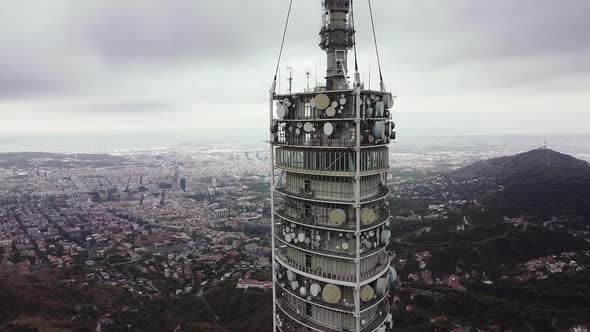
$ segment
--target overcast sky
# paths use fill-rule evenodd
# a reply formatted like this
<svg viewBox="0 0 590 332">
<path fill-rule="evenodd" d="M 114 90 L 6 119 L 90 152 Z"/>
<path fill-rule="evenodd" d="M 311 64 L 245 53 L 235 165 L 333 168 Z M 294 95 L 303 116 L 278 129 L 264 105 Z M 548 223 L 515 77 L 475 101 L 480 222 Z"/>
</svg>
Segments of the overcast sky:
<svg viewBox="0 0 590 332">
<path fill-rule="evenodd" d="M 289 0 L 243 0 L 221 1 L 199 0 L 83 0 L 19 0 L 0 2 L 0 132 L 56 132 L 119 129 L 143 130 L 181 128 L 262 128 L 267 126 L 267 99 Z M 485 1 L 461 0 L 372 0 L 386 86 L 399 97 L 395 116 L 400 134 L 421 135 L 536 133 L 590 133 L 590 0 L 507 0 Z M 321 9 L 321 0 L 295 0 L 282 65 L 282 90 L 286 88 L 286 66 L 293 65 L 297 90 L 304 87 L 306 70 L 323 77 L 325 57 L 318 46 Z M 369 77 L 369 62 L 372 68 L 372 87 L 378 87 L 376 66 L 366 1 L 356 0 L 355 4 L 360 65 L 365 79 Z"/>
</svg>

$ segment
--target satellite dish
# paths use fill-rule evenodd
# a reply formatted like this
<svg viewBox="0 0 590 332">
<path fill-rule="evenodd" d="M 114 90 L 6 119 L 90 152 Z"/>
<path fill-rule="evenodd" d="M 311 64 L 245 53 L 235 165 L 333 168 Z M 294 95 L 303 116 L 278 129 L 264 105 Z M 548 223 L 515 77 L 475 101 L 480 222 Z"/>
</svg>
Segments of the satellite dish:
<svg viewBox="0 0 590 332">
<path fill-rule="evenodd" d="M 381 278 L 377 280 L 376 285 L 376 292 L 378 296 L 383 296 L 386 294 L 387 290 L 388 282 L 387 278 Z"/>
<path fill-rule="evenodd" d="M 361 290 L 361 294 L 360 295 L 361 299 L 363 302 L 367 302 L 374 298 L 375 294 L 375 292 L 373 288 L 369 285 L 365 285 Z"/>
<path fill-rule="evenodd" d="M 272 133 L 271 132 L 270 138 L 270 142 L 272 143 L 276 143 L 278 140 L 278 136 L 276 134 Z"/>
<path fill-rule="evenodd" d="M 329 222 L 332 224 L 338 225 L 339 226 L 345 223 L 347 218 L 345 211 L 341 209 L 335 209 L 330 212 L 329 217 Z"/>
<path fill-rule="evenodd" d="M 370 208 L 363 208 L 361 211 L 361 222 L 366 225 L 370 224 L 375 221 L 376 217 L 374 210 Z"/>
<path fill-rule="evenodd" d="M 341 105 L 345 105 L 347 101 L 348 100 L 344 97 L 342 97 L 339 102 Z"/>
<path fill-rule="evenodd" d="M 389 230 L 384 230 L 381 234 L 381 244 L 386 245 L 388 243 L 391 236 L 391 231 Z"/>
<path fill-rule="evenodd" d="M 299 242 L 304 242 L 305 240 L 305 234 L 303 233 L 299 233 L 297 238 Z"/>
<path fill-rule="evenodd" d="M 290 234 L 286 234 L 285 237 L 286 242 L 290 243 L 292 239 Z"/>
<path fill-rule="evenodd" d="M 303 126 L 304 131 L 308 133 L 312 132 L 314 128 L 312 123 L 310 122 L 306 122 Z"/>
<path fill-rule="evenodd" d="M 348 240 L 352 240 L 353 238 L 353 234 L 352 233 L 348 233 L 347 232 L 346 237 Z"/>
<path fill-rule="evenodd" d="M 333 107 L 328 107 L 326 110 L 326 115 L 329 117 L 334 117 L 336 114 L 336 109 Z"/>
<path fill-rule="evenodd" d="M 288 114 L 288 108 L 284 105 L 280 103 L 278 103 L 276 109 L 276 111 L 278 119 L 284 119 Z"/>
<path fill-rule="evenodd" d="M 393 107 L 394 103 L 393 96 L 390 94 L 385 94 L 383 97 L 384 105 L 386 109 L 390 109 Z"/>
<path fill-rule="evenodd" d="M 375 117 L 376 117 L 380 118 L 384 116 L 384 109 L 385 111 L 384 102 L 382 101 L 377 101 L 375 104 Z"/>
<path fill-rule="evenodd" d="M 316 296 L 318 296 L 321 291 L 321 286 L 319 284 L 315 283 L 311 285 L 310 288 L 311 295 Z"/>
<path fill-rule="evenodd" d="M 288 227 L 285 227 L 285 231 L 288 232 L 290 232 L 290 227 L 286 226 Z"/>
<path fill-rule="evenodd" d="M 273 134 L 278 132 L 278 125 L 276 122 L 272 124 L 271 129 L 271 133 L 273 133 Z"/>
<path fill-rule="evenodd" d="M 321 236 L 320 235 L 316 235 L 316 241 L 321 241 Z"/>
<path fill-rule="evenodd" d="M 391 140 L 395 140 L 396 138 L 396 131 L 392 131 L 391 135 L 390 136 Z"/>
<path fill-rule="evenodd" d="M 311 240 L 309 237 L 305 237 L 304 242 L 306 244 L 310 244 Z"/>
<path fill-rule="evenodd" d="M 371 249 L 373 245 L 370 241 L 366 241 L 368 242 L 365 242 L 365 245 L 367 249 Z"/>
<path fill-rule="evenodd" d="M 342 249 L 344 250 L 348 250 L 349 248 L 349 244 L 347 242 L 343 242 L 345 243 L 342 243 Z"/>
<path fill-rule="evenodd" d="M 327 284 L 324 288 L 322 292 L 322 296 L 323 298 L 327 303 L 334 304 L 338 303 L 341 300 L 342 294 L 340 287 L 337 286 L 332 284 Z"/>
<path fill-rule="evenodd" d="M 336 108 L 340 105 L 339 104 L 338 101 L 334 101 L 331 103 L 331 107 Z"/>
<path fill-rule="evenodd" d="M 369 232 L 369 236 L 373 237 L 375 234 L 374 230 L 370 230 Z"/>
<path fill-rule="evenodd" d="M 369 135 L 368 138 L 369 143 L 374 143 L 375 139 L 376 138 L 372 135 Z"/>
<path fill-rule="evenodd" d="M 307 294 L 307 289 L 305 287 L 301 287 L 300 290 L 300 295 L 302 296 L 306 296 Z"/>
<path fill-rule="evenodd" d="M 323 94 L 319 94 L 314 97 L 314 103 L 316 108 L 320 110 L 323 110 L 327 108 L 330 104 L 330 99 L 327 95 Z"/>
<path fill-rule="evenodd" d="M 373 136 L 377 139 L 385 139 L 386 135 L 385 121 L 376 121 L 373 128 Z"/>
<path fill-rule="evenodd" d="M 296 275 L 293 271 L 289 270 L 287 272 L 287 279 L 290 281 L 294 281 L 296 279 Z"/>
<path fill-rule="evenodd" d="M 295 290 L 299 287 L 299 284 L 297 280 L 293 280 L 291 283 L 291 287 L 294 291 Z"/>
<path fill-rule="evenodd" d="M 331 136 L 334 132 L 334 127 L 330 122 L 326 122 L 323 127 L 324 134 L 327 136 Z"/>
<path fill-rule="evenodd" d="M 301 133 L 301 129 L 297 128 L 295 131 L 296 136 L 297 135 L 300 135 Z"/>
<path fill-rule="evenodd" d="M 388 276 L 390 284 L 391 283 L 396 282 L 398 279 L 398 275 L 396 269 L 394 267 L 390 266 L 389 268 L 389 272 Z"/>
<path fill-rule="evenodd" d="M 391 313 L 388 313 L 386 319 L 386 321 L 389 322 L 387 323 L 392 322 L 392 318 L 393 318 Z"/>
</svg>

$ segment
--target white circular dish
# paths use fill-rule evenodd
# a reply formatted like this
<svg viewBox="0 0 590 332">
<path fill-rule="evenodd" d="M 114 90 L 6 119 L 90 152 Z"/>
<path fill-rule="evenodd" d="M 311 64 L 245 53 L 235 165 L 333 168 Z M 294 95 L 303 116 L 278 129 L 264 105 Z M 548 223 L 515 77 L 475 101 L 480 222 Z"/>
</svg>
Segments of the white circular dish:
<svg viewBox="0 0 590 332">
<path fill-rule="evenodd" d="M 288 114 L 288 109 L 285 104 L 278 103 L 276 109 L 277 118 L 281 120 L 285 118 Z"/>
<path fill-rule="evenodd" d="M 329 117 L 333 117 L 335 116 L 337 111 L 336 110 L 334 107 L 328 107 L 326 110 L 326 115 Z"/>
<path fill-rule="evenodd" d="M 318 296 L 321 291 L 321 286 L 317 283 L 315 283 L 310 286 L 310 291 L 311 295 L 316 296 Z"/>
<path fill-rule="evenodd" d="M 305 287 L 301 287 L 300 290 L 300 295 L 305 297 L 307 294 L 307 289 Z"/>
<path fill-rule="evenodd" d="M 323 131 L 326 136 L 331 136 L 334 132 L 334 127 L 331 122 L 326 122 L 323 127 Z"/>
<path fill-rule="evenodd" d="M 319 94 L 314 97 L 314 103 L 316 108 L 322 110 L 326 109 L 330 104 L 330 99 L 327 95 L 323 94 Z"/>
<path fill-rule="evenodd" d="M 297 237 L 298 241 L 300 242 L 304 242 L 306 237 L 305 238 L 305 234 L 303 233 L 299 233 Z"/>
<path fill-rule="evenodd" d="M 289 270 L 287 272 L 287 278 L 290 282 L 295 280 L 296 279 L 296 275 L 293 271 Z"/>
<path fill-rule="evenodd" d="M 340 287 L 337 286 L 332 284 L 327 284 L 324 288 L 322 292 L 322 296 L 323 298 L 327 303 L 334 304 L 338 303 L 341 299 L 342 297 L 342 293 Z"/>
<path fill-rule="evenodd" d="M 376 217 L 374 210 L 370 208 L 363 208 L 361 211 L 361 222 L 366 225 L 369 224 L 370 224 L 375 221 Z"/>
<path fill-rule="evenodd" d="M 373 288 L 369 285 L 365 285 L 367 286 L 362 287 L 360 295 L 361 299 L 363 302 L 367 302 L 374 298 L 375 294 L 375 292 Z"/>
<path fill-rule="evenodd" d="M 330 224 L 334 224 L 339 226 L 345 223 L 347 218 L 346 213 L 344 210 L 340 209 L 335 209 L 330 212 L 330 213 L 328 217 Z"/>
</svg>

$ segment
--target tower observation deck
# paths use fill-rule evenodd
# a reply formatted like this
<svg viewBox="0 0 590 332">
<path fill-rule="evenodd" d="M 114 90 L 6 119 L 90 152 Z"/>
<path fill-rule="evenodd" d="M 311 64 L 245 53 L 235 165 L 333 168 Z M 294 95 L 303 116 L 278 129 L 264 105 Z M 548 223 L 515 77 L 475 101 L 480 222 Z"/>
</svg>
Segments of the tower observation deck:
<svg viewBox="0 0 590 332">
<path fill-rule="evenodd" d="M 348 69 L 348 52 L 355 43 L 350 0 L 324 0 L 323 22 L 320 32 L 320 46 L 327 54 L 326 85 L 301 93 L 277 94 L 271 88 L 270 127 L 272 175 L 273 299 L 274 331 L 291 332 L 324 331 L 332 332 L 343 331 L 390 331 L 392 326 L 388 295 L 393 276 L 390 266 L 390 258 L 386 250 L 391 238 L 389 210 L 385 201 L 390 192 L 387 185 L 387 177 L 389 170 L 389 143 L 395 139 L 394 123 L 390 119 L 394 101 L 391 93 L 384 91 L 367 90 L 360 82 L 349 84 Z"/>
</svg>

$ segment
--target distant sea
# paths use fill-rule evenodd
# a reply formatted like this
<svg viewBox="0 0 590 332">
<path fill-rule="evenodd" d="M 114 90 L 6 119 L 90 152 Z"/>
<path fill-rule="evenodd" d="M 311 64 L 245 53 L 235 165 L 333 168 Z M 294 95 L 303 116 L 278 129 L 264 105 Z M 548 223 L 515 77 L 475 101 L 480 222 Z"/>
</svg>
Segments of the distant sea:
<svg viewBox="0 0 590 332">
<path fill-rule="evenodd" d="M 150 131 L 110 131 L 83 133 L 43 134 L 12 134 L 0 133 L 0 152 L 22 152 L 26 151 L 68 153 L 122 153 L 163 150 L 181 146 L 232 145 L 263 145 L 268 137 L 265 128 L 249 129 L 193 129 Z M 403 132 L 398 132 L 398 139 L 392 146 L 393 151 L 408 153 L 427 153 L 441 151 L 454 152 L 472 152 L 486 150 L 502 150 L 508 153 L 525 151 L 540 147 L 546 142 L 548 147 L 561 152 L 578 156 L 586 160 L 590 159 L 590 134 L 509 135 L 474 135 L 452 136 L 405 136 Z"/>
</svg>

